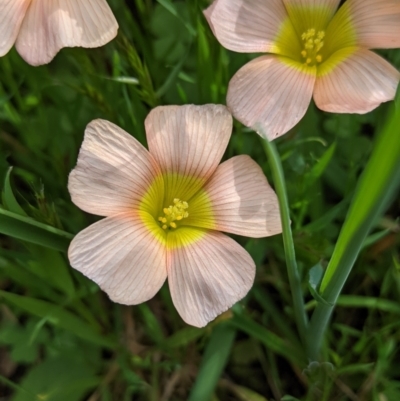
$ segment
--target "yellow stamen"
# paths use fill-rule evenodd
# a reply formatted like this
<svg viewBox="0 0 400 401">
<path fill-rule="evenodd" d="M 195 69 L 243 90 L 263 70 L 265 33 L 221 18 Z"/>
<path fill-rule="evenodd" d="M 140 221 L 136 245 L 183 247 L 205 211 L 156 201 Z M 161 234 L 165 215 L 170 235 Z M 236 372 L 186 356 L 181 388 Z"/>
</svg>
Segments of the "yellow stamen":
<svg viewBox="0 0 400 401">
<path fill-rule="evenodd" d="M 312 66 L 316 64 L 322 62 L 322 55 L 318 54 L 324 45 L 324 41 L 323 40 L 325 36 L 325 31 L 316 31 L 313 27 L 304 32 L 301 36 L 301 38 L 304 43 L 304 47 L 301 52 L 301 56 L 305 59 L 305 64 Z"/>
<path fill-rule="evenodd" d="M 164 216 L 160 216 L 157 220 L 163 223 L 161 227 L 165 230 L 169 228 L 175 229 L 177 226 L 176 221 L 180 221 L 185 218 L 189 217 L 189 214 L 186 209 L 189 207 L 188 203 L 177 198 L 175 198 L 172 205 L 167 208 L 163 208 Z"/>
</svg>

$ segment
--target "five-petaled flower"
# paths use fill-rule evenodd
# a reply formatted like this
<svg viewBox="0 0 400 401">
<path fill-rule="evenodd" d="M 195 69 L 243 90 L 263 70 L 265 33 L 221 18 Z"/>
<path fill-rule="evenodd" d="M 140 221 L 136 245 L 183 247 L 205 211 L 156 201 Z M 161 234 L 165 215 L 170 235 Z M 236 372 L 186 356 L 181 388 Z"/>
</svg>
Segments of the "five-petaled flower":
<svg viewBox="0 0 400 401">
<path fill-rule="evenodd" d="M 237 52 L 259 52 L 272 53 L 254 59 L 239 70 L 230 81 L 227 98 L 227 103 L 234 116 L 245 125 L 254 128 L 257 132 L 271 140 L 287 132 L 303 117 L 313 96 L 317 106 L 324 111 L 340 113 L 365 113 L 394 98 L 400 77 L 399 72 L 382 58 L 368 49 L 400 47 L 400 0 L 348 0 L 337 10 L 341 0 L 215 0 L 205 13 L 214 34 L 223 46 Z"/>
<path fill-rule="evenodd" d="M 49 63 L 61 48 L 78 46 L 91 48 L 101 46 L 112 40 L 117 35 L 118 24 L 106 0 L 0 0 L 0 56 L 4 56 L 15 43 L 17 51 L 28 63 L 35 66 Z"/>
<path fill-rule="evenodd" d="M 72 266 L 96 282 L 114 301 L 125 304 L 139 304 L 153 297 L 167 278 L 173 302 L 179 313 L 188 324 L 202 327 L 247 294 L 254 280 L 255 266 L 249 254 L 238 244 L 220 231 L 257 238 L 281 233 L 280 215 L 276 195 L 269 185 L 261 169 L 250 157 L 243 155 L 234 157 L 219 165 L 232 131 L 232 118 L 226 107 L 219 105 L 192 106 L 160 106 L 151 111 L 145 122 L 149 152 L 130 135 L 110 122 L 97 119 L 88 125 L 75 169 L 69 175 L 69 189 L 73 202 L 85 211 L 107 217 L 79 233 L 69 247 L 69 258 Z"/>
</svg>

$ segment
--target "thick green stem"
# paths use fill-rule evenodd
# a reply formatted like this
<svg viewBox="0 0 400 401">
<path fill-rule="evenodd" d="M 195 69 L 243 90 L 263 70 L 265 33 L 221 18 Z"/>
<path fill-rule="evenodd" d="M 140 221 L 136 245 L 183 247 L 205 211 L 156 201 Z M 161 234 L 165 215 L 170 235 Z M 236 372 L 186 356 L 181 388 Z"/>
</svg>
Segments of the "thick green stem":
<svg viewBox="0 0 400 401">
<path fill-rule="evenodd" d="M 377 219 L 386 209 L 397 192 L 400 185 L 400 143 L 398 134 L 400 125 L 400 109 L 397 113 L 393 113 L 377 139 L 370 159 L 358 184 L 344 224 L 341 231 L 331 259 L 321 283 L 320 294 L 328 304 L 318 303 L 312 317 L 307 336 L 308 340 L 307 353 L 310 360 L 318 360 L 323 337 L 335 305 L 350 272 L 362 248 L 369 231 L 373 228 Z"/>
<path fill-rule="evenodd" d="M 280 157 L 276 149 L 275 144 L 266 140 L 262 140 L 263 146 L 267 156 L 272 173 L 275 186 L 275 190 L 277 194 L 279 202 L 283 233 L 283 238 L 286 262 L 290 286 L 292 295 L 294 312 L 297 326 L 301 340 L 304 346 L 306 345 L 306 334 L 308 323 L 307 315 L 306 315 L 300 277 L 297 266 L 291 227 L 290 214 L 283 170 L 282 167 Z"/>
</svg>

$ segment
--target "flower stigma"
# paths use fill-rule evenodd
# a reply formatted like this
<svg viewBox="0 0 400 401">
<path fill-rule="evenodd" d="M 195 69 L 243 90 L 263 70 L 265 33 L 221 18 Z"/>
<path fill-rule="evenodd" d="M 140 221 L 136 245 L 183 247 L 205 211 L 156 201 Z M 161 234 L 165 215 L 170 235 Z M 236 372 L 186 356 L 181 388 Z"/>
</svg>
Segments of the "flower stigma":
<svg viewBox="0 0 400 401">
<path fill-rule="evenodd" d="M 164 216 L 159 216 L 158 221 L 160 222 L 162 229 L 166 230 L 171 228 L 173 229 L 177 228 L 176 222 L 188 217 L 189 215 L 187 210 L 189 206 L 188 203 L 177 198 L 173 199 L 173 205 L 171 205 L 167 208 L 163 208 Z"/>
<path fill-rule="evenodd" d="M 302 58 L 305 59 L 305 64 L 309 66 L 313 66 L 317 63 L 321 63 L 323 59 L 321 54 L 318 52 L 323 48 L 324 44 L 323 40 L 325 36 L 325 31 L 317 31 L 313 28 L 309 29 L 300 36 L 304 44 L 304 47 L 301 53 Z"/>
</svg>

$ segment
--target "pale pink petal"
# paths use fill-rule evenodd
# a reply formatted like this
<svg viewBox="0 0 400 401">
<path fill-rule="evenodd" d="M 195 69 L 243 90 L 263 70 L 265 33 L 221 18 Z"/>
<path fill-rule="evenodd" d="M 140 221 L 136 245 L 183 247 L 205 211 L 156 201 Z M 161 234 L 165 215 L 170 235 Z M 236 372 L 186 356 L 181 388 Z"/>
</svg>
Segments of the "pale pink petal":
<svg viewBox="0 0 400 401">
<path fill-rule="evenodd" d="M 315 85 L 314 98 L 316 105 L 322 110 L 337 113 L 366 113 L 374 109 L 382 103 L 394 99 L 400 77 L 400 73 L 386 61 L 375 53 L 365 49 L 358 49 L 357 51 L 335 66 L 330 72 L 318 77 Z"/>
<path fill-rule="evenodd" d="M 283 0 L 284 3 L 290 17 L 298 30 L 300 35 L 305 30 L 312 28 L 319 30 L 320 29 L 324 29 L 334 15 L 339 5 L 340 0 Z"/>
<path fill-rule="evenodd" d="M 249 254 L 233 240 L 225 235 L 216 231 L 205 232 L 202 238 L 196 241 L 191 241 L 194 229 L 185 227 L 173 232 L 169 233 L 168 238 L 167 266 L 168 272 L 168 280 L 173 303 L 184 321 L 193 326 L 202 327 L 221 313 L 225 311 L 247 294 L 253 284 L 255 273 L 255 265 Z"/>
<path fill-rule="evenodd" d="M 278 34 L 283 23 L 287 21 L 291 27 L 286 10 L 281 0 L 270 0 L 266 1 L 254 0 L 216 0 L 204 13 L 215 36 L 223 46 L 231 50 L 239 52 L 275 52 L 279 51 L 276 41 Z"/>
<path fill-rule="evenodd" d="M 13 46 L 18 34 L 19 30 L 27 9 L 29 5 L 31 0 L 0 0 L 0 57 L 5 55 L 11 48 Z"/>
<path fill-rule="evenodd" d="M 348 5 L 352 24 L 356 32 L 358 45 L 369 48 L 396 48 L 400 47 L 400 0 L 348 0 Z"/>
<path fill-rule="evenodd" d="M 16 42 L 16 47 L 21 56 L 31 65 L 39 65 L 49 63 L 62 47 L 74 47 L 78 46 L 91 48 L 101 46 L 112 40 L 117 35 L 118 25 L 110 8 L 105 0 L 34 0 L 28 10 Z"/>
<path fill-rule="evenodd" d="M 186 202 L 205 182 L 213 173 L 217 167 L 224 153 L 230 138 L 232 130 L 232 117 L 224 105 L 206 105 L 202 106 L 186 105 L 184 106 L 163 106 L 153 109 L 146 118 L 145 125 L 150 153 L 154 156 L 166 177 L 167 183 L 167 192 L 171 189 L 175 193 L 167 194 L 166 198 L 178 198 L 184 193 Z"/>
<path fill-rule="evenodd" d="M 205 192 L 211 203 L 211 207 L 206 210 L 196 209 L 197 196 L 190 201 L 190 212 L 189 217 L 195 221 L 197 226 L 231 233 L 256 238 L 269 236 L 282 232 L 278 200 L 276 194 L 270 186 L 260 167 L 249 156 L 241 155 L 232 158 L 221 164 L 204 188 Z"/>
<path fill-rule="evenodd" d="M 262 56 L 253 60 L 240 69 L 231 80 L 229 84 L 227 99 L 227 104 L 235 118 L 247 126 L 252 128 L 265 138 L 272 140 L 286 133 L 304 116 L 310 102 L 315 81 L 316 69 L 281 57 L 271 56 Z"/>
<path fill-rule="evenodd" d="M 72 241 L 68 251 L 68 256 L 72 267 L 73 267 L 98 284 L 114 302 L 125 304 L 139 304 L 152 298 L 161 287 L 167 277 L 165 244 L 152 233 L 139 218 L 131 213 L 126 213 L 106 218 L 90 226 L 78 234 Z"/>
<path fill-rule="evenodd" d="M 73 202 L 80 208 L 90 213 L 107 216 L 136 208 L 150 186 L 161 173 L 154 159 L 146 149 L 134 138 L 117 126 L 107 121 L 98 119 L 93 121 L 87 126 L 83 143 L 79 155 L 77 165 L 70 174 L 68 188 Z M 163 198 L 163 191 L 156 198 Z"/>
</svg>

